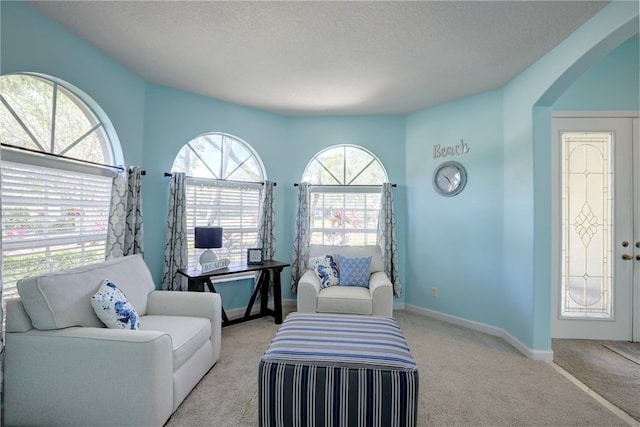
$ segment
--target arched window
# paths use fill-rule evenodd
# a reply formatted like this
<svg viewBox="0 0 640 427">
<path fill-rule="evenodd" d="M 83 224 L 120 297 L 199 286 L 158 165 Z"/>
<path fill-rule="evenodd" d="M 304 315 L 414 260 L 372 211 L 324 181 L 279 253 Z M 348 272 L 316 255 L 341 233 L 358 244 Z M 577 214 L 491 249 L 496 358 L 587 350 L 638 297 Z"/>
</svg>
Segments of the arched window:
<svg viewBox="0 0 640 427">
<path fill-rule="evenodd" d="M 194 238 L 193 231 L 195 226 L 223 226 L 223 247 L 215 250 L 219 258 L 228 258 L 232 264 L 242 264 L 246 259 L 246 249 L 257 246 L 260 192 L 266 176 L 263 165 L 259 157 L 247 143 L 236 137 L 225 133 L 208 133 L 195 138 L 184 145 L 175 158 L 171 172 L 182 172 L 186 173 L 187 216 L 189 267 L 196 268 L 202 250 L 194 248 Z"/>
<path fill-rule="evenodd" d="M 311 244 L 352 245 L 367 245 L 376 244 L 377 236 L 377 224 L 380 205 L 381 185 L 389 180 L 382 164 L 372 153 L 361 147 L 350 145 L 340 145 L 330 147 L 320 152 L 310 161 L 305 169 L 302 180 L 312 184 L 310 191 Z"/>
<path fill-rule="evenodd" d="M 2 184 L 2 279 L 5 297 L 14 295 L 17 279 L 105 260 L 105 244 L 113 171 L 93 164 L 114 164 L 114 145 L 106 127 L 86 102 L 62 84 L 43 77 L 25 74 L 0 75 L 0 128 Z"/>
</svg>

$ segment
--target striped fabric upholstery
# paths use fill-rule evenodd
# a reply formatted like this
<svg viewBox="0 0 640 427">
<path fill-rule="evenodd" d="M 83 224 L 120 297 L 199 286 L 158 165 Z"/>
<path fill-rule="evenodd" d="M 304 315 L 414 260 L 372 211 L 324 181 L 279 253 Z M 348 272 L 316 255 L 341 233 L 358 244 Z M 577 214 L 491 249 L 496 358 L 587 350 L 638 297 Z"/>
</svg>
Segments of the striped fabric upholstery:
<svg viewBox="0 0 640 427">
<path fill-rule="evenodd" d="M 285 320 L 263 356 L 259 366 L 259 426 L 415 426 L 417 413 L 418 371 L 404 337 L 396 321 L 386 317 L 307 313 L 292 313 Z"/>
</svg>

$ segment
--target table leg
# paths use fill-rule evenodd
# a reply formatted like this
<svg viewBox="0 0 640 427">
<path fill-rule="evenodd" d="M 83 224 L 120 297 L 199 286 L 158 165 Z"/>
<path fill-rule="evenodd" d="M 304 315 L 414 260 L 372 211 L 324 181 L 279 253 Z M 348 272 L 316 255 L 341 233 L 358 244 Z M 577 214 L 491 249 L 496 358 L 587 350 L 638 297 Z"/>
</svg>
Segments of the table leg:
<svg viewBox="0 0 640 427">
<path fill-rule="evenodd" d="M 263 277 L 263 273 L 262 270 L 259 274 L 259 276 L 258 281 L 256 287 L 253 292 L 249 302 L 245 311 L 244 318 L 248 318 L 251 314 L 252 309 L 258 294 L 258 292 L 260 292 L 262 284 Z M 261 309 L 261 313 L 262 315 L 262 311 Z"/>
<path fill-rule="evenodd" d="M 261 272 L 262 273 L 260 279 L 259 285 L 261 294 L 260 309 L 260 313 L 264 315 L 268 313 L 269 286 L 270 282 L 270 270 L 266 270 Z"/>
<path fill-rule="evenodd" d="M 204 281 L 204 282 L 211 293 L 217 293 L 217 292 L 212 282 L 208 276 Z M 223 325 L 229 322 L 229 320 L 227 315 L 221 303 L 221 307 L 222 315 Z M 202 291 L 204 292 L 204 288 Z"/>
<path fill-rule="evenodd" d="M 281 283 L 280 276 L 281 270 L 273 271 L 274 289 L 274 315 L 276 324 L 282 324 L 282 306 L 281 287 Z"/>
<path fill-rule="evenodd" d="M 188 281 L 188 291 L 199 292 L 204 292 L 204 290 L 205 280 L 194 278 L 195 279 L 189 278 Z"/>
</svg>

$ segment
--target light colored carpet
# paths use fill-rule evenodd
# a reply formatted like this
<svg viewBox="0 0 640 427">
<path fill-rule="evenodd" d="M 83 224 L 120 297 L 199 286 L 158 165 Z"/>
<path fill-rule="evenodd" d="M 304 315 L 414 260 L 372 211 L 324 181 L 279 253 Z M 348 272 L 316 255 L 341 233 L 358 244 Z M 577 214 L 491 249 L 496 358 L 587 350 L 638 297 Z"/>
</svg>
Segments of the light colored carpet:
<svg viewBox="0 0 640 427">
<path fill-rule="evenodd" d="M 555 364 L 556 363 L 594 391 L 624 411 L 640 423 L 640 366 L 632 361 L 609 350 L 605 345 L 628 346 L 640 348 L 640 344 L 631 344 L 626 342 L 612 341 L 593 341 L 587 340 L 553 339 L 552 344 Z"/>
<path fill-rule="evenodd" d="M 395 315 L 404 333 L 419 368 L 420 384 L 418 426 L 613 426 L 626 424 L 555 370 L 550 364 L 528 360 L 502 339 L 408 312 L 398 311 Z M 182 426 L 257 426 L 257 373 L 259 361 L 277 329 L 272 319 L 265 318 L 224 328 L 222 334 L 222 355 L 215 367 L 207 374 L 168 421 L 167 427 Z"/>
</svg>

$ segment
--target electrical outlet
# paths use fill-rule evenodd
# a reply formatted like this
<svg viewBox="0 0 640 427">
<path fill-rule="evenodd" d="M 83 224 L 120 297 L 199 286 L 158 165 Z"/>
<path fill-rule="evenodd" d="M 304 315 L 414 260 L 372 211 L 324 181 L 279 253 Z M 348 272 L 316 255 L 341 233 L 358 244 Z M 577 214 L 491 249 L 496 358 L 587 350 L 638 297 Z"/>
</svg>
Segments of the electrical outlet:
<svg viewBox="0 0 640 427">
<path fill-rule="evenodd" d="M 435 298 L 436 296 L 437 298 L 437 288 L 435 287 L 434 286 L 431 290 L 431 296 Z"/>
</svg>

